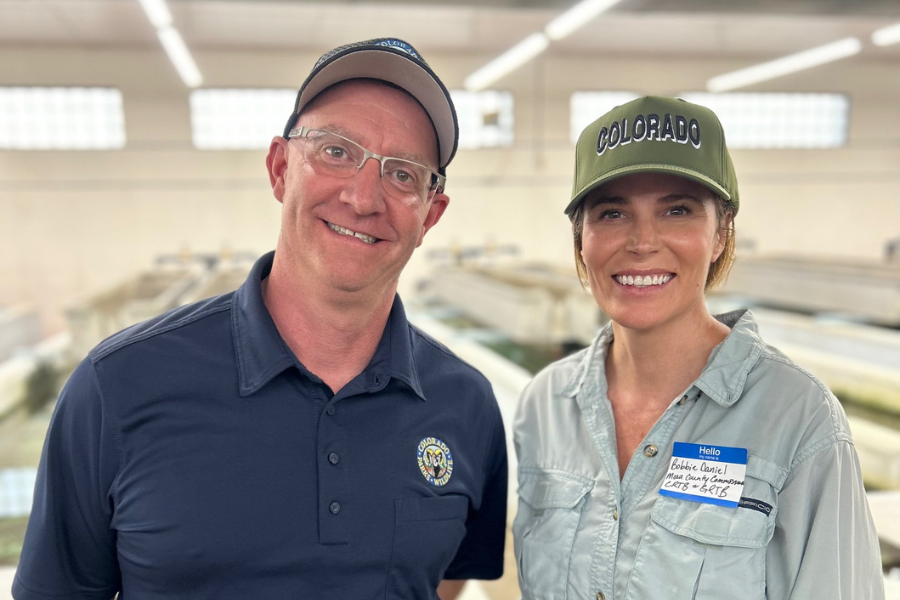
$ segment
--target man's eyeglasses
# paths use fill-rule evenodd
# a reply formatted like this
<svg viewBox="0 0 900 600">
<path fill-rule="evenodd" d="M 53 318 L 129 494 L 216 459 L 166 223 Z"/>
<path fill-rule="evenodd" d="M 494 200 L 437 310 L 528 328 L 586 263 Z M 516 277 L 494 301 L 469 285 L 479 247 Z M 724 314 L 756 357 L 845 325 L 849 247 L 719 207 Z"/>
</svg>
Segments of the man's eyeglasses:
<svg viewBox="0 0 900 600">
<path fill-rule="evenodd" d="M 370 157 L 380 162 L 383 187 L 388 194 L 411 205 L 429 202 L 437 192 L 442 191 L 445 183 L 445 177 L 418 163 L 401 158 L 381 156 L 366 149 L 357 143 L 340 135 L 322 130 L 305 127 L 300 127 L 289 131 L 288 139 L 301 139 L 304 143 L 304 157 L 317 173 L 342 178 L 348 178 L 354 175 Z"/>
</svg>

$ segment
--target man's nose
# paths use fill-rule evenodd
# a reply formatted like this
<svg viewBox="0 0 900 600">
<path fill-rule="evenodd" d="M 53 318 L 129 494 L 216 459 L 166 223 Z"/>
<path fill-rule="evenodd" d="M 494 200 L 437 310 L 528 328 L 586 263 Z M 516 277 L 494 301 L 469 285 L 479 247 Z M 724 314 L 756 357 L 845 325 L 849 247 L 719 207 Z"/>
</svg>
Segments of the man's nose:
<svg viewBox="0 0 900 600">
<path fill-rule="evenodd" d="M 341 201 L 353 207 L 357 214 L 364 215 L 382 212 L 385 207 L 385 195 L 381 173 L 381 163 L 376 159 L 370 157 L 364 160 L 362 164 L 348 180 L 341 194 Z"/>
</svg>

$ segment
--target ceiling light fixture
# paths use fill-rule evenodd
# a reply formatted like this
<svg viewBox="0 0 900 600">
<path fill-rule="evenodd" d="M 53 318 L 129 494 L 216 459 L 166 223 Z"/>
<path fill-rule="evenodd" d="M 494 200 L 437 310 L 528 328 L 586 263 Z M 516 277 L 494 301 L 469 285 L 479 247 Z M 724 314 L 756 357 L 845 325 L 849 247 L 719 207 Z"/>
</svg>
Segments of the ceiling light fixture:
<svg viewBox="0 0 900 600">
<path fill-rule="evenodd" d="M 862 48 L 861 42 L 855 38 L 847 38 L 842 40 L 768 62 L 711 78 L 707 84 L 707 89 L 711 92 L 725 92 L 782 76 L 845 58 L 859 53 Z"/>
<path fill-rule="evenodd" d="M 197 66 L 183 40 L 179 33 L 174 27 L 160 28 L 157 32 L 159 39 L 171 61 L 185 84 L 191 88 L 195 88 L 201 85 L 202 81 L 202 76 Z"/>
<path fill-rule="evenodd" d="M 898 43 L 900 43 L 900 23 L 880 29 L 873 32 L 871 39 L 874 44 L 880 46 L 886 46 Z"/>
<path fill-rule="evenodd" d="M 621 0 L 583 0 L 555 19 L 545 27 L 544 32 L 549 39 L 555 41 L 564 38 L 619 2 Z"/>
<path fill-rule="evenodd" d="M 157 29 L 170 26 L 172 25 L 172 16 L 164 0 L 138 0 L 151 23 Z"/>
<path fill-rule="evenodd" d="M 151 23 L 156 28 L 158 37 L 169 58 L 185 85 L 194 89 L 202 84 L 202 76 L 180 33 L 172 25 L 173 19 L 165 0 L 138 0 Z"/>
<path fill-rule="evenodd" d="M 465 89 L 469 91 L 481 91 L 542 52 L 549 46 L 549 39 L 542 33 L 534 33 L 520 42 L 486 65 L 468 76 L 464 82 Z"/>
<path fill-rule="evenodd" d="M 465 80 L 464 86 L 467 91 L 481 91 L 494 83 L 547 49 L 551 40 L 556 41 L 564 38 L 596 17 L 621 0 L 583 0 L 549 23 L 545 28 L 543 33 L 534 33 L 517 44 L 489 63 L 468 76 Z"/>
</svg>

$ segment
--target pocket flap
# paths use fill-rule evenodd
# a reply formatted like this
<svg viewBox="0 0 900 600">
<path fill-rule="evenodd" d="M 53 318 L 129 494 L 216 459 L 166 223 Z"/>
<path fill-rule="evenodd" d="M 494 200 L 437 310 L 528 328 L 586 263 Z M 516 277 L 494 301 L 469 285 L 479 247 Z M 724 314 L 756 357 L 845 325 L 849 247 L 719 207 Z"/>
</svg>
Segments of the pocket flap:
<svg viewBox="0 0 900 600">
<path fill-rule="evenodd" d="M 518 476 L 519 485 L 518 492 L 521 499 L 536 510 L 551 508 L 574 508 L 593 487 L 593 481 L 570 473 L 559 471 L 520 469 Z"/>
<path fill-rule="evenodd" d="M 740 508 L 731 508 L 696 502 L 663 496 L 659 496 L 651 515 L 652 521 L 673 533 L 690 538 L 702 543 L 720 546 L 730 546 L 748 548 L 759 548 L 767 546 L 774 532 L 775 520 L 774 513 L 769 516 L 757 511 Z"/>
<path fill-rule="evenodd" d="M 398 522 L 427 521 L 433 521 L 459 519 L 465 519 L 468 514 L 468 498 L 464 496 L 450 495 L 451 496 L 399 498 L 395 500 Z"/>
</svg>

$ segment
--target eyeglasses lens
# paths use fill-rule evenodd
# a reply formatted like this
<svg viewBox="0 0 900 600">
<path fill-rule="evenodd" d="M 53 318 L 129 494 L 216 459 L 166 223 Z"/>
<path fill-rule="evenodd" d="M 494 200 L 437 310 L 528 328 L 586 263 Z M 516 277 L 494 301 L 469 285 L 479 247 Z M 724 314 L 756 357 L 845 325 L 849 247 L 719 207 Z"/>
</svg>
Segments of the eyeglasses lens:
<svg viewBox="0 0 900 600">
<path fill-rule="evenodd" d="M 373 158 L 381 163 L 382 180 L 385 191 L 407 202 L 426 202 L 432 198 L 438 185 L 437 175 L 424 166 L 407 160 L 395 158 L 380 158 L 354 142 L 335 134 L 318 130 L 310 130 L 305 137 L 306 158 L 319 173 L 342 178 L 350 178 L 360 169 L 367 158 Z"/>
</svg>

